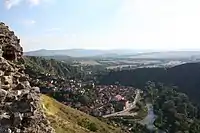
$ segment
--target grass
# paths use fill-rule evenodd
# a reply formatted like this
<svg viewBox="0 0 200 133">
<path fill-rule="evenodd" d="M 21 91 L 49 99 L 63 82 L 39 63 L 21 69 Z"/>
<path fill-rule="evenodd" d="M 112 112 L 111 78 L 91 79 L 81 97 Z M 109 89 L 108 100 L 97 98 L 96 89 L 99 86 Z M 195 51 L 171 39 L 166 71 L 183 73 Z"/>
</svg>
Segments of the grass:
<svg viewBox="0 0 200 133">
<path fill-rule="evenodd" d="M 138 112 L 137 114 L 134 118 L 134 119 L 141 120 L 145 118 L 148 114 L 148 112 L 147 108 L 143 108 L 139 111 Z"/>
<path fill-rule="evenodd" d="M 86 114 L 82 112 L 64 105 L 49 97 L 45 95 L 43 95 L 41 96 L 42 108 L 44 109 L 48 119 L 49 119 L 52 125 L 56 131 L 56 133 L 94 133 L 92 132 L 99 133 L 121 133 L 121 130 L 118 128 L 111 126 L 106 123 L 103 122 L 96 118 Z"/>
</svg>

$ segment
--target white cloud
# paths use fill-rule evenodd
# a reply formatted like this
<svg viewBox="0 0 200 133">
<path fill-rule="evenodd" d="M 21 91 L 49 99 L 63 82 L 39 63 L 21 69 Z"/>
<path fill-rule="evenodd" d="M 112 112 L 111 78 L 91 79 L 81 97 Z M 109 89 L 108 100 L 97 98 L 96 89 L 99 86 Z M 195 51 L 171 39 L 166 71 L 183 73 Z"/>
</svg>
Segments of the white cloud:
<svg viewBox="0 0 200 133">
<path fill-rule="evenodd" d="M 46 30 L 48 32 L 54 32 L 61 31 L 61 28 L 51 28 Z"/>
<path fill-rule="evenodd" d="M 199 26 L 200 20 L 200 0 L 194 0 L 191 1 L 187 0 L 150 0 L 152 1 L 146 0 L 124 0 L 124 1 L 120 9 L 116 12 L 115 18 L 111 27 L 106 35 L 99 37 L 101 43 L 108 44 L 113 44 L 112 47 L 118 47 L 122 48 L 124 47 L 135 48 L 168 49 L 191 48 L 191 47 L 196 48 L 200 48 L 200 24 Z"/>
<path fill-rule="evenodd" d="M 33 39 L 39 41 L 38 47 L 41 46 L 49 48 L 54 48 L 58 47 L 54 44 L 59 44 L 59 47 L 62 48 L 82 47 L 87 48 L 100 48 L 104 49 L 109 48 L 117 48 L 150 49 L 181 49 L 200 48 L 200 0 L 123 0 L 121 7 L 117 11 L 114 17 L 113 22 L 109 27 L 109 28 L 100 33 L 98 31 L 90 33 L 85 33 L 77 34 L 74 38 L 62 36 L 54 36 L 46 38 L 40 37 L 36 37 Z M 36 47 L 36 44 L 32 46 Z"/>
<path fill-rule="evenodd" d="M 26 20 L 22 20 L 21 23 L 25 26 L 30 26 L 36 24 L 36 21 L 34 20 L 29 19 L 31 20 L 27 19 L 24 19 Z"/>
<path fill-rule="evenodd" d="M 72 34 L 65 34 L 61 35 L 53 34 L 44 34 L 40 36 L 21 36 L 21 43 L 25 51 L 29 51 L 30 50 L 46 48 L 47 49 L 62 49 L 76 47 L 79 42 L 77 42 L 77 38 L 76 35 Z M 58 46 L 59 44 L 59 48 Z"/>
<path fill-rule="evenodd" d="M 27 2 L 29 5 L 34 6 L 38 5 L 43 2 L 48 3 L 46 2 L 51 2 L 54 0 L 4 0 L 5 2 L 4 1 L 5 6 L 8 10 L 15 6 L 17 6 L 25 2 Z"/>
<path fill-rule="evenodd" d="M 12 8 L 14 6 L 16 6 L 20 4 L 23 0 L 4 0 L 5 2 L 4 1 L 5 6 L 8 10 Z"/>
<path fill-rule="evenodd" d="M 42 1 L 40 0 L 28 0 L 28 2 L 32 5 L 37 5 Z"/>
</svg>

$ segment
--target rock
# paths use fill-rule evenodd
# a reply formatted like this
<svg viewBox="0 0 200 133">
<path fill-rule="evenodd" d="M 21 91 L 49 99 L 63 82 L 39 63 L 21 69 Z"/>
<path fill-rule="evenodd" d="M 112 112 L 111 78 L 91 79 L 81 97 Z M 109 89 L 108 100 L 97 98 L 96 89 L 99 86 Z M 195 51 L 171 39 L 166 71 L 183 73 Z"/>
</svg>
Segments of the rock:
<svg viewBox="0 0 200 133">
<path fill-rule="evenodd" d="M 1 88 L 5 90 L 9 90 L 11 87 L 11 85 L 9 84 L 5 85 L 2 85 Z"/>
<path fill-rule="evenodd" d="M 21 133 L 21 130 L 19 129 L 15 129 L 15 133 Z"/>
<path fill-rule="evenodd" d="M 8 66 L 7 71 L 10 72 L 14 72 L 14 68 L 12 66 Z"/>
<path fill-rule="evenodd" d="M 38 87 L 32 87 L 31 90 L 37 92 L 35 93 L 40 93 L 40 88 Z"/>
<path fill-rule="evenodd" d="M 28 80 L 29 78 L 27 76 L 23 75 L 24 76 L 19 77 L 19 82 L 29 81 Z"/>
<path fill-rule="evenodd" d="M 19 79 L 22 75 L 21 73 L 17 72 L 12 76 Z"/>
<path fill-rule="evenodd" d="M 12 76 L 3 76 L 1 82 L 2 80 L 2 84 L 6 85 L 10 84 L 8 85 L 11 85 L 13 81 L 12 80 Z"/>
<path fill-rule="evenodd" d="M 10 119 L 10 116 L 6 113 L 5 112 L 0 115 L 0 119 L 5 119 L 3 118 L 7 119 Z"/>
<path fill-rule="evenodd" d="M 29 81 L 25 81 L 23 82 L 25 87 L 27 88 L 31 88 Z"/>
<path fill-rule="evenodd" d="M 6 70 L 4 73 L 4 76 L 8 76 L 12 74 L 12 72 Z"/>
<path fill-rule="evenodd" d="M 3 76 L 4 74 L 4 72 L 2 71 L 0 71 L 0 76 Z"/>
<path fill-rule="evenodd" d="M 21 83 L 20 83 L 13 89 L 16 90 L 20 90 L 25 89 L 25 85 L 24 85 Z"/>
<path fill-rule="evenodd" d="M 21 72 L 25 70 L 25 66 L 23 65 L 19 65 L 18 67 L 18 69 L 19 67 L 18 72 Z"/>
<path fill-rule="evenodd" d="M 17 96 L 13 93 L 11 92 L 7 94 L 5 101 L 6 103 L 4 104 L 7 104 L 7 101 L 10 105 L 10 102 L 17 100 Z"/>
<path fill-rule="evenodd" d="M 20 58 L 19 60 L 18 58 L 18 62 L 21 64 L 24 64 L 25 62 L 24 58 Z"/>
<path fill-rule="evenodd" d="M 12 130 L 9 128 L 5 130 L 5 133 L 12 133 Z"/>
<path fill-rule="evenodd" d="M 11 122 L 10 118 L 2 118 L 0 121 L 0 125 L 4 127 L 7 127 L 12 125 L 12 120 Z"/>
<path fill-rule="evenodd" d="M 20 96 L 22 94 L 22 90 L 17 90 L 17 94 L 15 95 Z"/>
<path fill-rule="evenodd" d="M 1 76 L 0 85 L 0 133 L 55 133 L 54 129 L 50 126 L 50 122 L 48 122 L 45 115 L 41 108 L 39 101 L 40 101 L 40 89 L 37 87 L 31 87 L 29 81 L 29 76 L 24 73 L 25 68 L 24 64 L 24 60 L 22 57 L 23 53 L 23 49 L 20 45 L 20 40 L 15 36 L 14 32 L 9 30 L 9 27 L 4 24 L 5 23 L 0 22 L 0 78 Z"/>
<path fill-rule="evenodd" d="M 29 94 L 30 92 L 30 90 L 29 89 L 26 89 L 22 90 L 22 93 L 25 94 Z"/>
<path fill-rule="evenodd" d="M 6 129 L 7 128 L 0 127 L 0 133 L 12 133 L 12 130 L 10 128 Z"/>
<path fill-rule="evenodd" d="M 20 125 L 23 118 L 23 115 L 21 113 L 17 112 L 15 112 L 12 117 L 14 117 L 10 119 L 13 119 L 13 126 L 15 127 Z"/>
<path fill-rule="evenodd" d="M 1 103 L 5 100 L 7 95 L 7 91 L 6 90 L 0 89 L 0 103 Z"/>
</svg>

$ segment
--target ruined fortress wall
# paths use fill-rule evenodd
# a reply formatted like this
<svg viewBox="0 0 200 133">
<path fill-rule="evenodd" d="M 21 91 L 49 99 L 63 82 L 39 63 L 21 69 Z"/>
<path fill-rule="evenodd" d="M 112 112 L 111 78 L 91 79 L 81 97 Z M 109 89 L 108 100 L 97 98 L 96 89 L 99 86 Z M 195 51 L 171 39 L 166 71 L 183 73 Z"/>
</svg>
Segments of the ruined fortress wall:
<svg viewBox="0 0 200 133">
<path fill-rule="evenodd" d="M 1 77 L 0 84 L 0 133 L 55 133 L 54 129 L 50 126 L 50 122 L 46 119 L 45 115 L 42 110 L 40 104 L 40 89 L 37 87 L 31 87 L 28 81 L 29 77 L 24 72 L 25 68 L 23 64 L 23 49 L 20 45 L 20 39 L 16 36 L 15 36 L 14 32 L 9 30 L 9 27 L 4 24 L 5 23 L 0 22 L 0 79 Z"/>
</svg>

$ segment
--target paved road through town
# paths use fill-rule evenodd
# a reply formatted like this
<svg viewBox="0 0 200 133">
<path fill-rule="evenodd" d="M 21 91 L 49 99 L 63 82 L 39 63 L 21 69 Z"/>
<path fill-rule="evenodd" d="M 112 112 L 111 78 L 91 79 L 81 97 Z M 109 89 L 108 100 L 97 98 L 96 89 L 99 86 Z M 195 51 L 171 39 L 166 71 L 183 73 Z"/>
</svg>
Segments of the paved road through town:
<svg viewBox="0 0 200 133">
<path fill-rule="evenodd" d="M 140 97 L 140 90 L 137 89 L 136 91 L 136 95 L 134 101 L 128 105 L 130 106 L 122 111 L 117 112 L 110 114 L 102 116 L 104 117 L 104 118 L 116 116 L 134 116 L 138 113 L 130 113 L 130 110 L 134 109 L 136 107 L 136 103 L 137 103 Z"/>
</svg>

